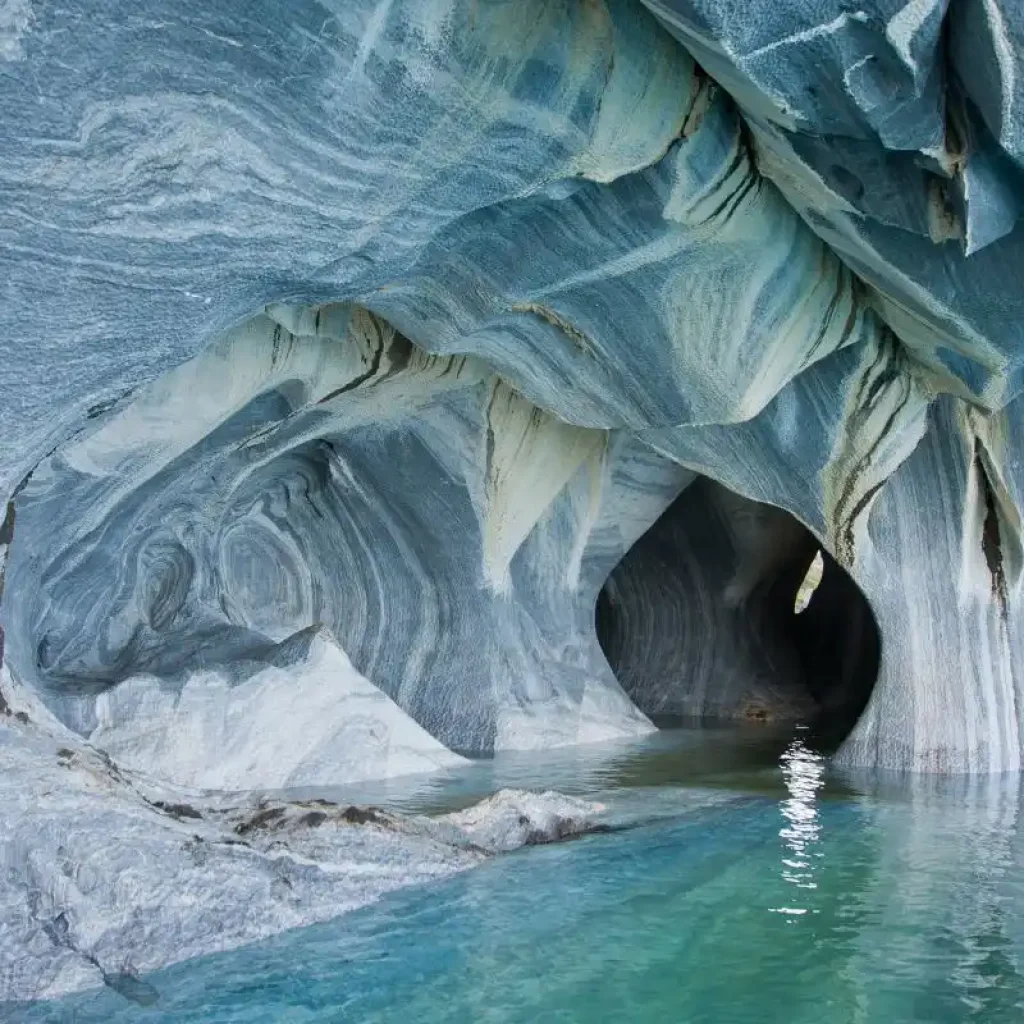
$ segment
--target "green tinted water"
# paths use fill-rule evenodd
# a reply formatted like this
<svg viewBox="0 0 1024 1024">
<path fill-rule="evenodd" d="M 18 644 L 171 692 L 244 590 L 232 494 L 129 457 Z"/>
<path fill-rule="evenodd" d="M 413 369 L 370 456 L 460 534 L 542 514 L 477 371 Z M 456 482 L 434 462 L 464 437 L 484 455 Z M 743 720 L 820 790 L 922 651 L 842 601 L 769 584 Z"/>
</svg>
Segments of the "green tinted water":
<svg viewBox="0 0 1024 1024">
<path fill-rule="evenodd" d="M 830 778 L 824 761 L 796 737 L 672 736 L 629 751 L 512 759 L 477 767 L 455 779 L 392 785 L 393 803 L 409 806 L 467 802 L 481 788 L 544 776 L 545 784 L 603 794 L 621 820 L 635 823 L 623 831 L 519 852 L 427 889 L 407 890 L 329 924 L 298 931 L 246 949 L 178 965 L 147 977 L 160 1001 L 145 1010 L 106 990 L 31 1009 L 15 1019 L 82 1022 L 187 1021 L 203 1024 L 243 1021 L 560 1022 L 593 1021 L 817 1024 L 821 1022 L 1019 1022 L 1024 1020 L 1024 856 L 1018 780 Z M 680 786 L 681 773 L 700 785 Z"/>
</svg>

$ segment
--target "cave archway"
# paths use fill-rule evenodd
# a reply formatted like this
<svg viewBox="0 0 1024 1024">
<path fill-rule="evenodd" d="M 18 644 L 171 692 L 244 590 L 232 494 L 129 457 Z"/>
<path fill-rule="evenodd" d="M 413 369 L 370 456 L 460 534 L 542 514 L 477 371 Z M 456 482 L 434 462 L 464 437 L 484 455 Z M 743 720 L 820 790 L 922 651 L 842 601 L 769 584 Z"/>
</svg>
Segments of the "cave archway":
<svg viewBox="0 0 1024 1024">
<path fill-rule="evenodd" d="M 597 636 L 611 666 L 630 698 L 658 725 L 668 727 L 690 721 L 761 721 L 802 723 L 812 728 L 821 746 L 832 748 L 845 738 L 868 702 L 880 665 L 880 635 L 868 602 L 852 579 L 800 522 L 783 510 L 744 498 L 703 476 L 685 490 L 619 563 L 601 590 L 596 609 Z"/>
</svg>

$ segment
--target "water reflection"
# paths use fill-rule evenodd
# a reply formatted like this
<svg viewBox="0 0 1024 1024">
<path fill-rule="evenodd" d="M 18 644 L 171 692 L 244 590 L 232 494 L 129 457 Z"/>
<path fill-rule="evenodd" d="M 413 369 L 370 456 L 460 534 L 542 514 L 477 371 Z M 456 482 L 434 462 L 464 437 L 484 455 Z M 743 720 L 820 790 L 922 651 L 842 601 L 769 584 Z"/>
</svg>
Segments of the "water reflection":
<svg viewBox="0 0 1024 1024">
<path fill-rule="evenodd" d="M 1017 1021 L 1024 1019 L 1024 980 L 1021 975 L 1024 934 L 1024 856 L 1018 826 L 1021 796 L 1019 776 L 948 777 L 883 775 L 859 777 L 874 828 L 882 837 L 870 887 L 871 912 L 859 929 L 856 956 L 865 978 L 892 977 L 887 1002 L 907 1019 L 952 1020 L 956 1020 Z"/>
<path fill-rule="evenodd" d="M 683 737 L 597 756 L 546 754 L 527 759 L 498 759 L 455 780 L 458 798 L 489 781 L 552 779 L 583 792 L 625 782 L 625 801 L 635 808 L 642 791 L 665 796 L 675 812 L 634 827 L 565 844 L 531 848 L 425 889 L 403 891 L 334 922 L 286 934 L 242 950 L 177 965 L 146 978 L 161 995 L 161 1005 L 143 1011 L 108 989 L 27 1010 L 14 1021 L 89 1024 L 270 1024 L 294 1020 L 388 1024 L 399 1019 L 425 1024 L 584 1024 L 603 1020 L 648 1024 L 820 1024 L 825 1021 L 871 1024 L 1020 1024 L 1024 1017 L 1024 830 L 1019 829 L 1020 778 L 942 779 L 923 776 L 846 775 L 842 778 L 803 740 L 789 736 L 761 770 L 745 754 L 731 772 L 705 743 Z M 701 787 L 665 783 L 680 776 L 701 781 Z"/>
<path fill-rule="evenodd" d="M 782 863 L 782 879 L 799 890 L 817 890 L 815 863 L 822 855 L 819 845 L 821 834 L 818 805 L 818 797 L 825 781 L 826 764 L 822 756 L 807 747 L 801 739 L 795 738 L 780 759 L 782 774 L 789 796 L 780 803 L 780 811 L 786 822 L 779 833 L 785 848 Z M 807 901 L 803 894 L 794 893 L 798 898 L 790 905 L 772 908 L 775 913 L 798 917 L 816 909 L 805 905 Z"/>
<path fill-rule="evenodd" d="M 336 787 L 305 788 L 271 794 L 301 799 L 322 798 L 334 801 L 383 805 L 402 812 L 437 813 L 462 808 L 501 788 L 552 789 L 575 795 L 636 788 L 705 787 L 743 793 L 759 792 L 783 795 L 778 771 L 780 755 L 786 752 L 793 736 L 792 726 L 732 725 L 717 727 L 686 727 L 663 730 L 639 739 L 528 752 L 508 751 L 444 771 Z"/>
</svg>

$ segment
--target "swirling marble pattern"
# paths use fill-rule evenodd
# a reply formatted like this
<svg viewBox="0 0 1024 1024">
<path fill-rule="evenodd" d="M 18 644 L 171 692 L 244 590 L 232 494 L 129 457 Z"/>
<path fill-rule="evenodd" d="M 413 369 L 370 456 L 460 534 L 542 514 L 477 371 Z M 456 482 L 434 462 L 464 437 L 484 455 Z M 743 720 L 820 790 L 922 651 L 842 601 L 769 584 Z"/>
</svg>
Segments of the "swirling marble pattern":
<svg viewBox="0 0 1024 1024">
<path fill-rule="evenodd" d="M 5 610 L 10 666 L 72 726 L 91 736 L 103 696 L 108 736 L 135 700 L 114 701 L 107 691 L 152 677 L 181 694 L 209 669 L 242 686 L 291 635 L 323 624 L 365 678 L 446 746 L 468 752 L 596 738 L 650 728 L 614 680 L 594 637 L 591 609 L 604 577 L 589 565 L 591 531 L 604 531 L 595 555 L 605 574 L 678 489 L 680 470 L 665 462 L 642 528 L 630 522 L 618 548 L 604 492 L 615 487 L 617 441 L 604 428 L 747 419 L 800 371 L 840 348 L 869 343 L 880 330 L 848 273 L 752 165 L 746 132 L 730 103 L 655 23 L 628 3 L 509 6 L 456 3 L 322 6 L 252 11 L 236 26 L 230 5 L 187 20 L 156 2 L 113 24 L 100 4 L 79 16 L 140 58 L 111 82 L 103 53 L 67 53 L 59 11 L 39 8 L 0 96 L 18 125 L 1 172 L 11 202 L 2 216 L 12 310 L 40 308 L 45 278 L 61 276 L 63 324 L 21 319 L 4 332 L 26 355 L 0 372 L 0 480 L 21 488 Z M 64 415 L 43 417 L 57 390 Z M 45 98 L 34 87 L 42 67 L 50 84 Z M 212 335 L 213 345 L 178 367 Z"/>
<path fill-rule="evenodd" d="M 0 79 L 0 107 L 6 111 L 0 232 L 5 289 L 0 335 L 18 347 L 19 358 L 0 365 L 0 482 L 8 490 L 52 444 L 65 438 L 89 411 L 184 361 L 223 330 L 269 303 L 294 297 L 342 299 L 395 283 L 442 230 L 474 212 L 569 181 L 608 180 L 639 170 L 662 155 L 687 115 L 691 65 L 653 23 L 626 4 L 483 4 L 460 0 L 428 3 L 251 4 L 243 11 L 230 1 L 190 13 L 160 0 L 124 12 L 97 1 L 71 11 L 38 2 Z M 49 308 L 61 280 L 61 317 L 32 314 Z"/>
<path fill-rule="evenodd" d="M 187 14 L 161 0 L 116 12 L 96 0 L 68 9 L 37 0 L 0 19 L 0 108 L 6 131 L 0 162 L 0 479 L 5 655 L 14 685 L 32 691 L 68 726 L 155 771 L 196 784 L 250 785 L 360 769 L 346 754 L 346 702 L 365 702 L 387 755 L 356 758 L 385 773 L 455 755 L 632 734 L 652 727 L 610 670 L 594 634 L 593 606 L 610 572 L 698 472 L 735 493 L 692 513 L 707 526 L 726 502 L 747 499 L 789 511 L 855 579 L 876 611 L 884 649 L 878 690 L 842 755 L 852 763 L 994 771 L 1019 765 L 1019 654 L 1013 631 L 1023 556 L 1015 410 L 1021 378 L 1018 17 L 997 3 L 873 0 L 854 12 L 831 0 L 776 7 L 690 0 L 353 2 L 216 3 Z M 301 753 L 277 764 L 248 753 L 262 692 L 271 707 L 281 671 L 321 697 L 322 657 L 340 686 Z M 720 557 L 688 562 L 697 591 L 738 558 L 758 566 L 768 544 L 719 530 Z M 694 707 L 735 706 L 746 668 L 720 693 L 691 692 Z M 192 732 L 202 738 L 189 764 L 174 765 Z M 679 582 L 661 610 L 686 608 Z M 243 751 L 229 772 L 216 748 Z M 748 628 L 715 612 L 716 630 Z M 665 544 L 686 550 L 666 521 Z"/>
<path fill-rule="evenodd" d="M 0 788 L 5 808 L 5 827 L 0 839 L 0 861 L 8 868 L 0 884 L 0 1013 L 18 1015 L 8 1001 L 53 998 L 77 989 L 107 985 L 134 1002 L 150 1007 L 160 996 L 140 974 L 181 960 L 251 943 L 285 929 L 309 925 L 365 905 L 398 888 L 435 881 L 531 842 L 555 841 L 593 828 L 601 806 L 560 795 L 505 790 L 461 812 L 432 818 L 279 796 L 221 798 L 166 789 L 121 768 L 90 747 L 0 723 Z"/>
<path fill-rule="evenodd" d="M 908 764 L 930 771 L 1017 771 L 1021 764 L 1019 697 L 1022 675 L 1017 647 L 1021 578 L 1019 517 L 999 474 L 1004 453 L 990 450 L 991 438 L 982 418 L 956 400 L 944 397 L 929 411 L 929 429 L 917 450 L 880 493 L 858 574 L 881 622 L 885 646 L 878 684 L 867 709 L 844 748 L 842 758 L 852 764 L 874 763 L 895 768 Z"/>
<path fill-rule="evenodd" d="M 992 410 L 1002 407 L 1021 391 L 1024 362 L 1016 279 L 1023 255 L 1021 155 L 1024 149 L 1020 75 L 1024 20 L 1019 9 L 997 0 L 870 0 L 851 8 L 836 0 L 784 5 L 708 0 L 643 0 L 664 25 L 735 98 L 756 141 L 759 166 L 810 226 L 872 290 L 872 301 L 905 344 L 948 389 Z"/>
<path fill-rule="evenodd" d="M 664 458 L 643 457 L 605 431 L 571 426 L 539 410 L 473 358 L 430 356 L 360 307 L 276 308 L 235 330 L 38 467 L 19 497 L 18 542 L 8 563 L 12 669 L 38 689 L 64 721 L 134 766 L 183 784 L 235 789 L 410 771 L 445 762 L 446 747 L 474 753 L 642 733 L 651 727 L 618 686 L 593 633 L 592 608 L 607 572 L 678 491 L 689 474 Z M 402 732 L 373 754 L 354 728 L 374 698 L 382 736 Z M 299 637 L 329 630 L 311 652 Z M 285 715 L 288 688 L 302 708 Z M 190 430 L 173 429 L 188 405 Z"/>
<path fill-rule="evenodd" d="M 132 945 L 130 927 L 81 953 L 83 936 L 105 929 L 115 871 L 141 861 L 166 905 L 153 962 L 215 947 L 200 905 L 231 904 L 226 943 L 313 919 L 289 905 L 263 851 L 213 858 L 207 872 L 111 755 L 151 777 L 213 789 L 279 787 L 428 770 L 476 754 L 638 735 L 662 712 L 735 715 L 751 704 L 803 715 L 794 678 L 823 706 L 822 672 L 859 694 L 878 661 L 878 682 L 838 756 L 848 766 L 993 773 L 1021 768 L 1024 644 L 1018 635 L 1024 572 L 1022 390 L 1024 384 L 1021 66 L 1024 14 L 1003 0 L 828 0 L 319 0 L 132 4 L 6 0 L 0 14 L 0 781 L 19 809 L 0 875 L 0 933 L 34 945 L 0 991 L 35 994 L 121 977 L 106 955 Z M 821 598 L 780 642 L 776 602 L 818 544 L 826 554 Z M 352 902 L 315 843 L 300 872 L 303 905 L 339 908 Z M 126 846 L 77 891 L 62 852 L 108 831 Z M 451 851 L 424 858 L 425 873 L 454 869 Z M 594 622 L 602 587 L 602 636 L 620 676 L 605 659 Z M 31 835 L 44 838 L 44 859 L 26 853 Z"/>
<path fill-rule="evenodd" d="M 1013 441 L 1013 406 L 997 416 L 987 415 L 949 395 L 934 402 L 916 367 L 893 345 L 874 351 L 839 353 L 796 381 L 750 423 L 710 431 L 678 428 L 650 432 L 652 444 L 695 469 L 714 476 L 742 495 L 786 508 L 806 524 L 852 575 L 871 604 L 881 634 L 882 656 L 877 683 L 863 716 L 840 751 L 840 761 L 853 765 L 940 771 L 1011 771 L 1020 768 L 1018 696 L 1022 678 L 1014 636 L 1021 581 L 1020 495 Z M 845 430 L 837 443 L 806 448 L 799 444 L 800 419 L 807 435 L 830 436 L 829 421 L 843 422 Z"/>
</svg>

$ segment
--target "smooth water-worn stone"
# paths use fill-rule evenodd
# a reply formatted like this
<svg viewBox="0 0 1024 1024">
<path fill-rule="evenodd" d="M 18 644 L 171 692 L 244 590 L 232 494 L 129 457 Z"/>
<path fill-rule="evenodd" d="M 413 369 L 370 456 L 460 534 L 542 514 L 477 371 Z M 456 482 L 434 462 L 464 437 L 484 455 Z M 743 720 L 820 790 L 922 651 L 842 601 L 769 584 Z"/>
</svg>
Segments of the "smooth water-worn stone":
<svg viewBox="0 0 1024 1024">
<path fill-rule="evenodd" d="M 227 4 L 185 18 L 152 0 L 115 25 L 101 8 L 81 11 L 82 31 L 65 32 L 66 13 L 41 5 L 5 24 L 3 96 L 11 143 L 0 164 L 9 201 L 0 217 L 7 288 L 0 469 L 11 502 L 4 526 L 6 656 L 12 672 L 69 725 L 166 776 L 244 786 L 336 767 L 339 774 L 397 770 L 403 759 L 321 757 L 319 739 L 288 764 L 244 757 L 244 772 L 213 763 L 218 745 L 246 751 L 272 703 L 266 672 L 311 679 L 290 638 L 320 635 L 337 648 L 338 678 L 365 680 L 385 720 L 433 756 L 596 739 L 650 728 L 610 671 L 596 639 L 590 610 L 608 572 L 671 502 L 693 469 L 800 519 L 863 587 L 888 638 L 905 632 L 909 611 L 888 611 L 889 582 L 871 575 L 872 523 L 891 528 L 902 468 L 925 436 L 940 444 L 949 427 L 926 408 L 944 390 L 974 434 L 996 431 L 981 410 L 1001 408 L 1017 393 L 1015 170 L 1011 25 L 994 9 L 972 14 L 953 4 L 950 25 L 976 28 L 942 51 L 942 4 L 883 4 L 850 13 L 826 2 L 747 12 L 694 0 L 557 6 L 352 4 L 330 11 L 311 3 L 240 22 Z M 964 594 L 982 594 L 987 617 L 1003 598 L 985 582 L 1016 557 L 1016 458 L 993 440 L 971 464 L 989 467 L 941 515 L 982 525 L 958 544 L 961 578 L 930 556 L 914 572 L 949 580 L 958 628 L 941 628 L 936 657 L 951 665 L 955 637 L 975 636 Z M 973 698 L 937 740 L 926 723 L 859 759 L 902 764 L 974 764 Z M 883 664 L 881 693 L 916 693 L 932 672 L 926 657 Z M 983 646 L 984 676 L 1006 675 L 1014 644 Z M 317 717 L 327 749 L 346 734 L 340 696 L 336 719 Z M 138 58 L 112 68 L 101 38 Z M 185 735 L 206 737 L 176 770 Z M 1008 738 L 985 766 L 1013 764 Z M 971 59 L 986 38 L 995 60 Z"/>
<path fill-rule="evenodd" d="M 865 294 L 896 335 L 886 346 L 904 368 L 891 367 L 851 393 L 877 406 L 867 418 L 847 404 L 826 448 L 815 449 L 810 423 L 821 423 L 822 398 L 844 394 L 842 358 L 808 372 L 748 425 L 706 433 L 680 428 L 667 432 L 684 461 L 751 496 L 787 507 L 821 536 L 866 592 L 881 627 L 884 653 L 876 693 L 842 755 L 852 763 L 939 770 L 1013 770 L 1019 765 L 1019 658 L 1013 641 L 1019 543 L 1018 454 L 1006 437 L 1021 379 L 1020 225 L 1019 127 L 1015 113 L 1018 13 L 998 3 L 870 3 L 853 12 L 830 2 L 780 8 L 758 5 L 738 19 L 730 7 L 694 0 L 653 0 L 648 6 L 735 98 L 754 137 L 758 169 L 777 183 L 792 205 L 869 288 Z M 947 399 L 923 420 L 926 403 L 943 390 L 964 400 Z M 797 442 L 793 417 L 799 407 L 804 427 Z"/>
<path fill-rule="evenodd" d="M 909 460 L 881 492 L 858 573 L 882 627 L 885 654 L 872 700 L 841 753 L 845 762 L 940 771 L 1017 771 L 1021 763 L 1019 702 L 1023 677 L 1018 649 L 1022 556 L 1020 522 L 1016 504 L 1005 483 L 1008 466 L 995 424 L 955 400 L 946 397 L 931 407 L 927 435 Z M 1012 418 L 1013 406 L 996 420 Z"/>
<path fill-rule="evenodd" d="M 237 329 L 39 466 L 18 497 L 17 539 L 7 565 L 9 663 L 62 720 L 131 765 L 182 784 L 231 789 L 346 780 L 413 771 L 451 761 L 445 747 L 474 753 L 636 735 L 652 728 L 622 691 L 597 644 L 593 606 L 607 573 L 689 479 L 685 470 L 603 431 L 571 426 L 535 408 L 473 358 L 429 356 L 358 306 L 277 308 Z"/>
<path fill-rule="evenodd" d="M 878 343 L 880 323 L 860 299 L 857 282 L 754 167 L 741 118 L 651 17 L 629 3 L 516 11 L 532 28 L 512 46 L 505 5 L 347 5 L 324 23 L 315 5 L 269 12 L 251 35 L 224 7 L 187 20 L 154 4 L 109 29 L 138 60 L 112 77 L 100 50 L 67 48 L 56 10 L 37 11 L 2 86 L 16 131 L 3 171 L 12 200 L 7 217 L 10 311 L 42 309 L 42 288 L 61 289 L 61 317 L 22 316 L 4 336 L 12 340 L 0 434 L 8 491 L 18 490 L 4 613 L 10 667 L 68 723 L 92 736 L 100 696 L 144 676 L 170 694 L 195 693 L 199 677 L 239 684 L 275 643 L 324 624 L 358 672 L 447 747 L 470 752 L 592 739 L 650 728 L 616 683 L 595 640 L 591 610 L 604 574 L 673 498 L 682 471 L 665 462 L 644 523 L 629 520 L 590 571 L 588 535 L 617 528 L 616 453 L 633 445 L 602 428 L 742 421 L 761 410 L 782 386 L 835 350 Z M 103 730 L 131 748 L 126 716 L 139 702 L 105 696 Z M 95 9 L 86 38 L 102 37 L 108 13 Z M 182 777 L 206 777 L 203 752 Z M 167 370 L 206 344 L 198 360 Z M 349 337 L 348 309 L 362 324 Z"/>
<path fill-rule="evenodd" d="M 866 706 L 838 757 L 849 765 L 968 772 L 1019 770 L 1024 679 L 1021 639 L 1024 339 L 1020 11 L 1000 0 L 804 0 L 785 4 L 668 0 L 429 0 L 181 5 L 145 0 L 129 9 L 10 0 L 0 7 L 0 649 L 7 788 L 25 794 L 46 744 L 72 753 L 45 773 L 56 803 L 23 802 L 4 864 L 19 906 L 49 908 L 22 940 L 47 964 L 36 992 L 127 977 L 78 914 L 71 873 L 31 860 L 31 832 L 56 837 L 62 813 L 88 838 L 137 799 L 126 766 L 161 784 L 231 790 L 327 784 L 436 769 L 474 755 L 638 736 L 654 728 L 647 714 L 734 714 L 753 700 L 795 717 L 812 708 Z M 172 899 L 154 963 L 208 949 L 201 917 Z M 281 894 L 248 875 L 196 881 L 195 906 Z M 164 840 L 118 818 L 123 854 L 170 864 Z M 824 550 L 821 592 L 797 623 L 791 604 L 815 546 Z M 260 925 L 231 924 L 232 942 L 306 920 L 255 903 Z M 481 835 L 496 848 L 520 841 L 514 800 Z M 129 863 L 96 864 L 99 890 Z M 619 617 L 594 625 L 601 589 Z M 69 763 L 107 766 L 80 786 Z"/>
<path fill-rule="evenodd" d="M 532 842 L 554 841 L 592 829 L 599 806 L 564 796 L 503 791 L 457 815 L 426 818 L 328 802 L 244 798 L 228 800 L 154 785 L 151 781 L 120 769 L 107 757 L 65 735 L 64 746 L 33 724 L 0 725 L 0 775 L 5 825 L 0 841 L 0 916 L 0 1002 L 54 997 L 70 990 L 107 985 L 131 1001 L 147 1005 L 153 990 L 139 975 L 170 963 L 250 943 L 275 932 L 318 922 L 371 902 L 398 888 L 438 879 L 478 865 L 490 856 Z"/>
<path fill-rule="evenodd" d="M 839 755 L 845 763 L 936 771 L 1011 771 L 1020 766 L 1018 696 L 1022 683 L 1015 624 L 1021 587 L 1020 458 L 1014 454 L 1013 409 L 989 416 L 949 396 L 931 404 L 907 364 L 878 358 L 856 365 L 841 353 L 789 387 L 763 414 L 747 424 L 707 431 L 684 428 L 652 432 L 652 440 L 683 463 L 719 479 L 738 493 L 787 508 L 808 525 L 851 573 L 870 603 L 881 633 L 882 653 L 877 683 L 866 711 Z M 807 461 L 788 445 L 794 403 L 808 418 L 817 405 L 819 423 L 840 413 L 851 428 L 840 445 Z M 785 483 L 797 480 L 803 484 L 790 492 Z"/>
<path fill-rule="evenodd" d="M 0 1000 L 105 984 L 139 1002 L 149 997 L 137 972 L 340 913 L 397 886 L 466 868 L 494 852 L 585 830 L 593 809 L 553 795 L 511 794 L 438 822 L 250 794 L 450 768 L 464 756 L 629 738 L 652 730 L 649 714 L 805 717 L 841 711 L 858 718 L 837 757 L 848 766 L 986 773 L 1020 770 L 1024 667 L 1021 638 L 1024 335 L 1020 44 L 1024 14 L 1000 0 L 804 0 L 786 4 L 699 0 L 418 0 L 181 5 L 145 0 L 129 9 L 10 0 L 0 6 L 0 761 L 4 822 L 0 895 Z M 823 580 L 804 613 L 792 607 L 807 564 L 821 546 Z"/>
<path fill-rule="evenodd" d="M 1021 262 L 1020 155 L 1024 141 L 1018 109 L 1021 13 L 995 0 L 873 0 L 852 10 L 837 0 L 822 0 L 781 6 L 767 3 L 737 5 L 709 0 L 645 0 L 646 5 L 737 101 L 756 142 L 758 168 L 777 185 L 809 225 L 877 293 L 875 303 L 903 341 L 944 380 L 944 389 L 958 389 L 987 407 L 1000 407 L 1020 391 L 1023 343 L 1014 275 Z"/>
<path fill-rule="evenodd" d="M 264 664 L 256 663 L 247 679 L 235 665 L 196 669 L 177 690 L 153 675 L 132 676 L 100 694 L 93 709 L 96 725 L 88 735 L 89 742 L 113 756 L 119 763 L 195 788 L 229 790 L 295 787 L 433 771 L 463 761 L 408 717 L 391 699 L 359 674 L 328 632 L 307 630 L 268 650 Z"/>
</svg>

